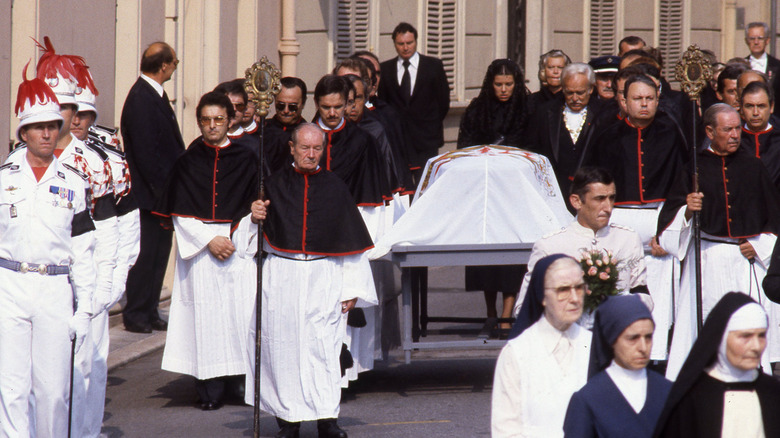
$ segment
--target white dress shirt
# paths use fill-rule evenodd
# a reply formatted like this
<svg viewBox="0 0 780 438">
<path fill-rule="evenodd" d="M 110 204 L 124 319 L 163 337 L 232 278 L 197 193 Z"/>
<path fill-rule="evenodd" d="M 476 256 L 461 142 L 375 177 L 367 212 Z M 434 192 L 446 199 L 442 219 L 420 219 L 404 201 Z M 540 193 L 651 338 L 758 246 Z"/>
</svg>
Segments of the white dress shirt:
<svg viewBox="0 0 780 438">
<path fill-rule="evenodd" d="M 749 62 L 752 70 L 755 70 L 763 73 L 767 73 L 766 72 L 768 64 L 768 57 L 766 53 L 763 53 L 761 57 L 756 58 L 751 54 L 749 58 Z"/>
<path fill-rule="evenodd" d="M 163 86 L 155 80 L 141 73 L 140 77 L 150 84 L 154 89 L 160 97 L 162 97 L 164 92 Z"/>
<path fill-rule="evenodd" d="M 416 81 L 416 77 L 419 65 L 420 57 L 419 53 L 415 52 L 409 59 L 410 64 L 408 68 L 410 76 L 410 89 L 412 94 L 414 93 L 414 89 Z M 399 56 L 397 59 L 397 74 L 398 84 L 401 85 L 404 72 L 403 59 Z"/>
</svg>

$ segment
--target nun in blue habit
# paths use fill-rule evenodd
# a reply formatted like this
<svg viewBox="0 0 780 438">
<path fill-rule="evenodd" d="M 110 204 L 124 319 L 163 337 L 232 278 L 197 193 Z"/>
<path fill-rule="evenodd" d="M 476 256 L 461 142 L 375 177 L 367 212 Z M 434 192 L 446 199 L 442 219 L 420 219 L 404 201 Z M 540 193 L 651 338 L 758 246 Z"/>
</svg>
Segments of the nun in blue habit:
<svg viewBox="0 0 780 438">
<path fill-rule="evenodd" d="M 637 296 L 625 295 L 611 297 L 597 308 L 593 330 L 587 385 L 572 395 L 564 422 L 564 433 L 567 438 L 603 437 L 620 438 L 651 438 L 672 384 L 659 374 L 645 368 L 650 357 L 654 324 L 649 310 Z"/>
</svg>

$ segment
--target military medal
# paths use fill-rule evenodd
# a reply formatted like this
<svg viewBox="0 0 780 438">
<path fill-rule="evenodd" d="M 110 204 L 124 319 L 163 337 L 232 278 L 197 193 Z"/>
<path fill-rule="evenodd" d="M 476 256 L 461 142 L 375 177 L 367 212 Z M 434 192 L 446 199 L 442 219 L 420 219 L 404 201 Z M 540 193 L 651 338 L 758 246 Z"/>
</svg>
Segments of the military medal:
<svg viewBox="0 0 780 438">
<path fill-rule="evenodd" d="M 17 209 L 15 205 L 11 205 L 10 208 L 10 216 L 11 218 L 15 218 L 18 216 L 17 211 Z"/>
<path fill-rule="evenodd" d="M 56 207 L 66 207 L 72 210 L 73 206 L 72 202 L 75 196 L 75 192 L 66 188 L 54 186 L 50 186 L 50 193 L 56 195 L 53 201 L 52 200 L 52 205 Z"/>
</svg>

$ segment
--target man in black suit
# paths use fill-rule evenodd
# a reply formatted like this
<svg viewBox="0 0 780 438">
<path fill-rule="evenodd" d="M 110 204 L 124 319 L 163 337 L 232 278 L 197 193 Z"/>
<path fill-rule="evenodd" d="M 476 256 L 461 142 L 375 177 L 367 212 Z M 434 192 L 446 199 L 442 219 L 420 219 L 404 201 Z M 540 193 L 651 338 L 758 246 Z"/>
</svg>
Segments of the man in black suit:
<svg viewBox="0 0 780 438">
<path fill-rule="evenodd" d="M 167 43 L 155 42 L 145 50 L 140 64 L 141 75 L 129 92 L 121 116 L 121 129 L 135 197 L 140 211 L 140 229 L 141 237 L 140 252 L 137 262 L 129 272 L 126 287 L 127 303 L 123 311 L 123 320 L 126 329 L 131 332 L 148 333 L 154 330 L 167 330 L 167 322 L 160 318 L 157 309 L 163 281 L 172 244 L 172 231 L 163 229 L 158 217 L 152 215 L 151 211 L 173 165 L 177 158 L 185 149 L 175 114 L 162 84 L 171 78 L 179 62 L 173 49 Z"/>
<path fill-rule="evenodd" d="M 562 73 L 562 91 L 565 101 L 553 100 L 539 107 L 532 124 L 535 128 L 531 134 L 531 143 L 535 151 L 547 156 L 550 160 L 556 175 L 560 189 L 563 194 L 568 194 L 573 175 L 579 167 L 583 152 L 591 142 L 598 118 L 597 109 L 591 104 L 596 79 L 594 71 L 588 64 L 574 63 L 566 66 Z"/>
<path fill-rule="evenodd" d="M 745 30 L 745 41 L 751 53 L 746 57 L 752 69 L 760 72 L 766 74 L 775 92 L 775 102 L 780 96 L 777 89 L 780 88 L 780 60 L 766 53 L 766 48 L 769 43 L 769 28 L 768 24 L 761 22 L 750 22 Z M 780 117 L 780 105 L 776 105 L 773 114 Z"/>
<path fill-rule="evenodd" d="M 392 36 L 398 56 L 384 62 L 380 66 L 382 80 L 379 84 L 379 96 L 398 111 L 402 118 L 410 166 L 416 183 L 421 175 L 423 167 L 428 159 L 436 155 L 443 144 L 443 121 L 449 109 L 450 97 L 449 85 L 442 61 L 436 58 L 420 54 L 417 50 L 417 31 L 412 25 L 402 22 L 394 29 Z"/>
</svg>

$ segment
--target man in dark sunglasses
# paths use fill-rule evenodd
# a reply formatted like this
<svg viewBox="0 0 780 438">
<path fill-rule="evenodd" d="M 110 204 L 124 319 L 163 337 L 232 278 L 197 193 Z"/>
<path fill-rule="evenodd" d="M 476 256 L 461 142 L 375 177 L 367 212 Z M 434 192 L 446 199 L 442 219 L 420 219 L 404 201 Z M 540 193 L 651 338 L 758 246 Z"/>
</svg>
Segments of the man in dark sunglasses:
<svg viewBox="0 0 780 438">
<path fill-rule="evenodd" d="M 292 164 L 289 148 L 289 143 L 293 129 L 305 121 L 301 115 L 306 102 L 307 87 L 304 81 L 295 77 L 283 77 L 281 81 L 281 91 L 275 98 L 275 113 L 273 117 L 266 120 L 264 134 L 264 154 L 268 169 L 273 172 Z"/>
</svg>

